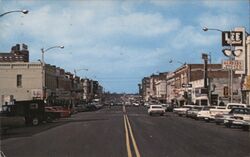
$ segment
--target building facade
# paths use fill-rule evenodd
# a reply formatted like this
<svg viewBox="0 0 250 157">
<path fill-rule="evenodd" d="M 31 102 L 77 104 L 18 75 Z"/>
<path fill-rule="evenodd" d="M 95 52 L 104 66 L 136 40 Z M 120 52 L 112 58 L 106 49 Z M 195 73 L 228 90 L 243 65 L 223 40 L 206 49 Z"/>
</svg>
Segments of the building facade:
<svg viewBox="0 0 250 157">
<path fill-rule="evenodd" d="M 229 91 L 231 87 L 229 86 L 230 76 L 228 71 L 223 70 L 221 64 L 209 64 L 206 77 L 204 71 L 205 71 L 204 64 L 184 64 L 172 72 L 165 73 L 161 73 L 158 75 L 152 75 L 149 77 L 145 77 L 142 81 L 142 90 L 144 101 L 158 100 L 159 102 L 168 103 L 172 103 L 181 106 L 187 104 L 193 104 L 197 103 L 203 105 L 218 105 L 221 100 L 225 103 L 230 102 L 230 93 Z M 233 102 L 241 102 L 240 81 L 240 75 L 234 74 L 233 77 Z M 207 84 L 205 87 L 205 82 Z"/>
<path fill-rule="evenodd" d="M 65 72 L 62 68 L 47 64 L 45 66 L 43 71 L 43 65 L 39 62 L 11 62 L 7 63 L 0 63 L 0 106 L 13 103 L 13 101 L 33 100 L 35 99 L 46 100 L 48 104 L 54 105 L 72 105 L 77 104 L 81 102 L 85 99 L 89 101 L 100 96 L 102 93 L 102 87 L 98 81 L 91 80 L 87 79 L 83 81 L 78 77 L 73 75 L 69 72 Z"/>
<path fill-rule="evenodd" d="M 11 52 L 4 52 L 6 53 L 0 52 L 0 62 L 7 62 L 5 63 L 12 62 L 29 62 L 29 55 L 28 46 L 24 44 L 20 45 L 21 44 L 17 44 L 11 48 Z"/>
</svg>

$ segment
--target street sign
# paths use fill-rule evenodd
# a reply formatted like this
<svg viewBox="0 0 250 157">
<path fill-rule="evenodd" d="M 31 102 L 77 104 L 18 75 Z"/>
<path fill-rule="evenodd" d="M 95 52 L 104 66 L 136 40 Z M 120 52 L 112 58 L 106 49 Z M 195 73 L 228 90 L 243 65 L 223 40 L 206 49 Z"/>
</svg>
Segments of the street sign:
<svg viewBox="0 0 250 157">
<path fill-rule="evenodd" d="M 232 69 L 233 70 L 242 70 L 243 68 L 243 61 L 241 60 L 223 60 L 222 63 L 222 69 L 228 70 Z"/>
<path fill-rule="evenodd" d="M 243 32 L 239 31 L 223 31 L 222 34 L 222 46 L 242 46 L 243 44 Z"/>
<path fill-rule="evenodd" d="M 182 88 L 191 88 L 192 86 L 192 84 L 182 84 Z"/>
</svg>

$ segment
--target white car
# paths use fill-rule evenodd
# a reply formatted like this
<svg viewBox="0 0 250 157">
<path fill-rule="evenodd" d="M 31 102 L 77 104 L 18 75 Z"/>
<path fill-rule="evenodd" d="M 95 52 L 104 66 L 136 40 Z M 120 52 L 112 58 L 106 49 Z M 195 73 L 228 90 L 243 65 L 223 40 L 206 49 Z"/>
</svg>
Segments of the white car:
<svg viewBox="0 0 250 157">
<path fill-rule="evenodd" d="M 245 126 L 243 125 L 247 122 L 250 122 L 250 109 L 244 108 L 233 108 L 231 112 L 233 113 L 229 113 L 227 117 L 226 115 L 224 119 L 224 124 L 226 127 L 237 126 Z"/>
<path fill-rule="evenodd" d="M 197 119 L 204 120 L 209 118 L 210 116 L 210 109 L 215 108 L 217 107 L 213 106 L 205 106 L 202 110 L 198 112 L 197 117 Z"/>
<path fill-rule="evenodd" d="M 149 110 L 148 108 L 148 113 L 149 115 L 156 114 L 161 114 L 159 115 L 163 116 L 165 112 L 165 110 L 162 105 L 150 105 Z"/>
<path fill-rule="evenodd" d="M 247 106 L 246 104 L 236 103 L 229 103 L 225 106 L 223 107 L 226 107 L 222 109 L 218 107 L 219 108 L 214 109 L 210 109 L 210 120 L 215 120 L 215 115 L 219 114 L 223 115 L 224 114 L 228 114 L 231 110 L 233 108 L 237 107 L 246 108 Z"/>
<path fill-rule="evenodd" d="M 133 103 L 133 107 L 134 106 L 138 107 L 139 105 L 139 103 Z"/>
<path fill-rule="evenodd" d="M 175 113 L 179 115 L 179 116 L 186 115 L 186 112 L 190 109 L 194 107 L 194 105 L 185 105 L 179 108 L 174 108 L 173 111 Z"/>
</svg>

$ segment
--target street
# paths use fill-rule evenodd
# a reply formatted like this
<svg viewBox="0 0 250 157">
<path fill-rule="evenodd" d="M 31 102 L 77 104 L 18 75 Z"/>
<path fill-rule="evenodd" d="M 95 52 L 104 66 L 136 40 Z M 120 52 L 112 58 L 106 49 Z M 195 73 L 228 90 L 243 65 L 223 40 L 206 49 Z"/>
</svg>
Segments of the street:
<svg viewBox="0 0 250 157">
<path fill-rule="evenodd" d="M 94 112 L 83 112 L 75 114 L 71 118 L 65 119 L 49 124 L 44 124 L 40 126 L 19 128 L 15 130 L 10 130 L 9 134 L 1 136 L 1 151 L 8 157 L 52 157 L 57 156 L 64 157 L 76 157 L 80 156 L 93 157 L 128 157 L 132 156 L 151 157 L 185 157 L 189 156 L 191 157 L 210 156 L 245 157 L 250 156 L 250 136 L 249 132 L 245 132 L 240 129 L 229 129 L 222 126 L 218 126 L 213 123 L 208 123 L 204 122 L 177 116 L 172 113 L 167 113 L 163 116 L 149 116 L 145 107 L 134 107 L 112 106 L 111 108 L 106 107 Z"/>
</svg>

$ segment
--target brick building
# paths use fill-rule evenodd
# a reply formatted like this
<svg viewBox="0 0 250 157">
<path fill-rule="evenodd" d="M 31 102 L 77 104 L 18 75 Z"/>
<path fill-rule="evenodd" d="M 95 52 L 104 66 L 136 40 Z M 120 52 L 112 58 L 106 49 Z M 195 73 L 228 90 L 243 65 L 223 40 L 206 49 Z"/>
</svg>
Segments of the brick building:
<svg viewBox="0 0 250 157">
<path fill-rule="evenodd" d="M 7 52 L 7 53 L 0 52 L 0 62 L 7 62 L 5 63 L 12 62 L 29 62 L 29 55 L 28 46 L 24 44 L 20 45 L 21 44 L 17 44 L 11 48 L 11 52 Z"/>
</svg>

